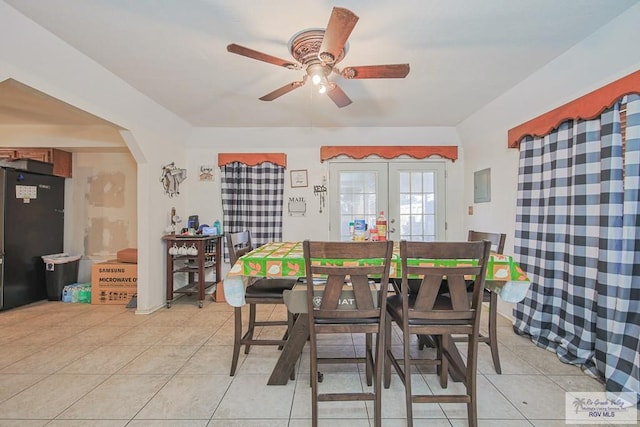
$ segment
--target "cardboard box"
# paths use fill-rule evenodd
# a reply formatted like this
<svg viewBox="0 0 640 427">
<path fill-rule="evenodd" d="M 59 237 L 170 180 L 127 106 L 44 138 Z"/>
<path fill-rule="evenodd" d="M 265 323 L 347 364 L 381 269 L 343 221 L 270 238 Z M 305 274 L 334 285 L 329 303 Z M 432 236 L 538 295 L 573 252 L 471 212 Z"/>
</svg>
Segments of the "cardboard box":
<svg viewBox="0 0 640 427">
<path fill-rule="evenodd" d="M 117 252 L 117 262 L 124 263 L 137 263 L 137 248 L 127 248 Z"/>
<path fill-rule="evenodd" d="M 125 263 L 120 263 L 116 261 L 108 261 L 93 264 L 92 268 L 91 283 L 91 303 L 95 305 L 126 305 L 137 293 L 137 264 Z"/>
</svg>

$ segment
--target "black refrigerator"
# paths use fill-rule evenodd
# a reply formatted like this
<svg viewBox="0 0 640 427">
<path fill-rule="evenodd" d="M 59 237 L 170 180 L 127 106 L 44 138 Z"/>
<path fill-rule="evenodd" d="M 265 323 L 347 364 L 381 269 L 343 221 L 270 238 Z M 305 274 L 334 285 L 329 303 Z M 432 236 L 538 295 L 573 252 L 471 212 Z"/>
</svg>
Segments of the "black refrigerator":
<svg viewBox="0 0 640 427">
<path fill-rule="evenodd" d="M 41 256 L 63 252 L 64 220 L 64 178 L 30 172 L 23 170 L 0 167 L 0 310 L 5 310 L 41 300 L 47 299 L 45 268 Z"/>
</svg>

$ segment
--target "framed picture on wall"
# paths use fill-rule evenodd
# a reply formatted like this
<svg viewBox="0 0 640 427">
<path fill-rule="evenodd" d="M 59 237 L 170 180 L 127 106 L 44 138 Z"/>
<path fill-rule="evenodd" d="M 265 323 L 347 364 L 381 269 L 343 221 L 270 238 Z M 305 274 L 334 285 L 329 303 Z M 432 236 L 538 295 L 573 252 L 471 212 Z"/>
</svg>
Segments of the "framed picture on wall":
<svg viewBox="0 0 640 427">
<path fill-rule="evenodd" d="M 489 168 L 474 172 L 474 203 L 491 202 L 491 179 L 490 168 Z"/>
<path fill-rule="evenodd" d="M 292 188 L 301 187 L 308 187 L 308 179 L 307 170 L 290 170 L 291 186 Z"/>
</svg>

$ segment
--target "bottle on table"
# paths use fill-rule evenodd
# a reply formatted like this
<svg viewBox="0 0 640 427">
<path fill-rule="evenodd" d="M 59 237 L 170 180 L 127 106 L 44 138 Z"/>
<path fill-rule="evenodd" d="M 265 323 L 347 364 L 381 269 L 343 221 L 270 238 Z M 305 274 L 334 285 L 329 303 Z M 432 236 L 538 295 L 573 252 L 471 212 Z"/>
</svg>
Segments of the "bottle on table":
<svg viewBox="0 0 640 427">
<path fill-rule="evenodd" d="M 379 215 L 376 220 L 376 226 L 377 230 L 378 238 L 381 241 L 386 241 L 387 239 L 387 220 L 384 214 L 384 211 L 380 211 Z"/>
<path fill-rule="evenodd" d="M 370 240 L 373 241 L 377 241 L 379 240 L 379 236 L 378 232 L 377 227 L 373 227 L 370 231 Z"/>
</svg>

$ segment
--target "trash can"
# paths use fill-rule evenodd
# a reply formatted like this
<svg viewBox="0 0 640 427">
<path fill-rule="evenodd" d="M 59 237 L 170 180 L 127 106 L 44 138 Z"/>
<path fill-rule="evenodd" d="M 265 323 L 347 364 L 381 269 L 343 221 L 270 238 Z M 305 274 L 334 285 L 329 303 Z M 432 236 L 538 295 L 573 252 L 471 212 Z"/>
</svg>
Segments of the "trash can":
<svg viewBox="0 0 640 427">
<path fill-rule="evenodd" d="M 70 255 L 66 253 L 58 253 L 60 254 L 43 255 L 42 258 L 45 264 L 45 276 L 48 301 L 60 301 L 62 298 L 62 293 L 64 286 L 75 283 L 77 283 L 78 278 L 79 262 L 81 255 Z"/>
</svg>

